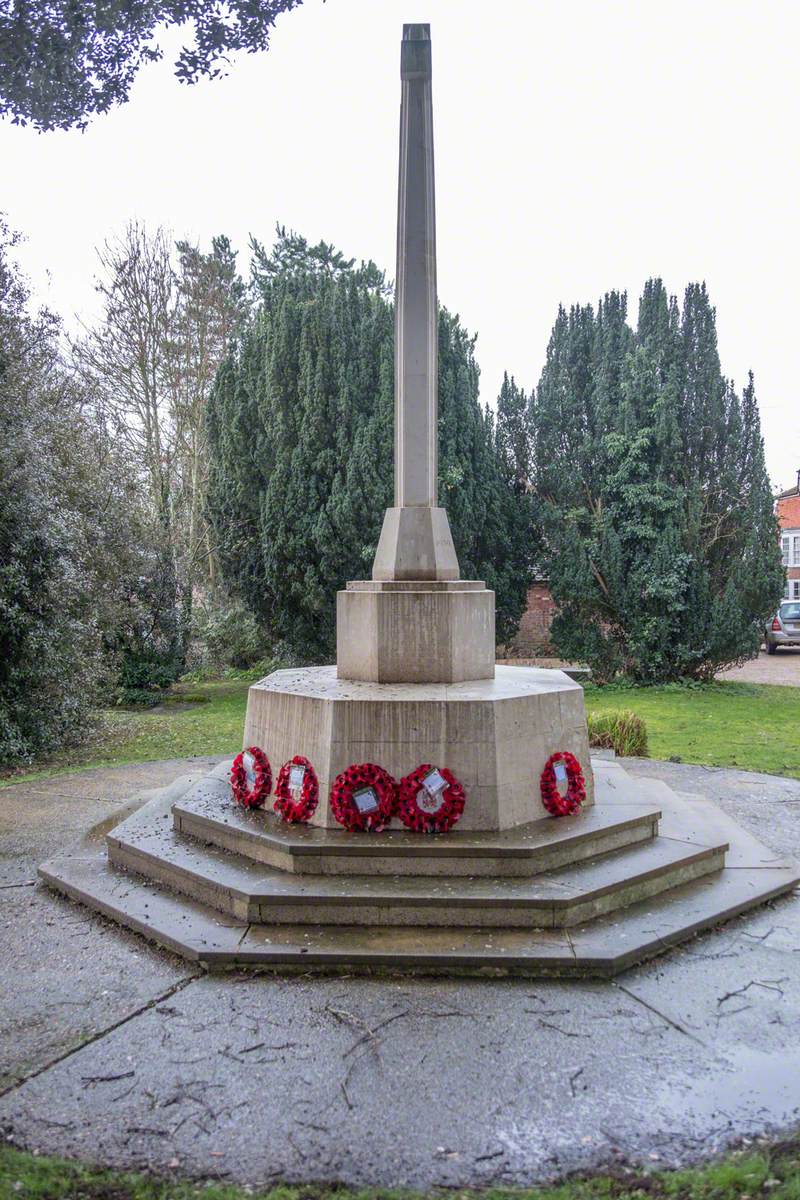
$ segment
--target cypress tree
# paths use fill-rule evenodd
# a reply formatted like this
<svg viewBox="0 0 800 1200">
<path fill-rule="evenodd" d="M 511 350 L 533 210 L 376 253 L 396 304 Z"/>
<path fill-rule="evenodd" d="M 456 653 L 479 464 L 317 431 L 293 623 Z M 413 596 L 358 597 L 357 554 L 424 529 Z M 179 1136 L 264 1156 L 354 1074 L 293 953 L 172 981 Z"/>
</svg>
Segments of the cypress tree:
<svg viewBox="0 0 800 1200">
<path fill-rule="evenodd" d="M 221 570 L 229 586 L 243 598 L 269 632 L 295 656 L 309 660 L 331 658 L 334 646 L 334 593 L 350 579 L 369 577 L 384 512 L 393 494 L 394 318 L 385 278 L 372 262 L 356 266 L 324 242 L 312 247 L 304 239 L 281 228 L 271 254 L 255 242 L 253 276 L 259 303 L 218 376 L 209 411 L 210 476 L 208 514 L 217 534 Z M 442 309 L 439 320 L 440 502 L 448 508 L 462 575 L 486 579 L 497 591 L 500 634 L 508 636 L 524 609 L 530 540 L 501 472 L 492 425 L 480 408 L 474 342 L 455 316 Z"/>
<path fill-rule="evenodd" d="M 506 486 L 519 496 L 529 493 L 532 475 L 531 399 L 516 383 L 515 379 L 506 372 L 498 395 L 495 438 L 500 469 Z"/>
<path fill-rule="evenodd" d="M 659 280 L 650 280 L 641 298 L 635 335 L 626 323 L 624 297 L 611 292 L 597 307 L 558 313 L 534 407 L 536 482 L 543 501 L 546 536 L 545 561 L 558 611 L 551 634 L 564 656 L 587 658 L 601 680 L 621 671 L 642 682 L 711 677 L 717 669 L 757 652 L 763 622 L 780 595 L 781 581 L 776 532 L 752 376 L 741 398 L 720 371 L 714 313 L 704 285 L 689 285 L 681 312 Z"/>
</svg>

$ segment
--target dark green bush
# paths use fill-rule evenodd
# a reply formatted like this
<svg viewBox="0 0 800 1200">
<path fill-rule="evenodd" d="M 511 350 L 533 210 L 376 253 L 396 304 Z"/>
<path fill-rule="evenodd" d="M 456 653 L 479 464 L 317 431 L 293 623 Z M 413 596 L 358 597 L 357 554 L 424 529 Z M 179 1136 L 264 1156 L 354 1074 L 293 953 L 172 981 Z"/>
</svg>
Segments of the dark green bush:
<svg viewBox="0 0 800 1200">
<path fill-rule="evenodd" d="M 253 667 L 270 649 L 269 639 L 252 613 L 241 601 L 225 599 L 216 603 L 208 602 L 194 610 L 192 622 L 192 641 L 189 664 L 191 673 L 206 677 L 217 677 L 229 669 L 240 671 Z"/>
<path fill-rule="evenodd" d="M 162 691 L 171 685 L 179 674 L 179 665 L 172 661 L 166 661 L 153 651 L 143 650 L 137 651 L 127 650 L 120 661 L 119 680 L 121 690 L 127 692 L 136 690 L 154 692 Z"/>
</svg>

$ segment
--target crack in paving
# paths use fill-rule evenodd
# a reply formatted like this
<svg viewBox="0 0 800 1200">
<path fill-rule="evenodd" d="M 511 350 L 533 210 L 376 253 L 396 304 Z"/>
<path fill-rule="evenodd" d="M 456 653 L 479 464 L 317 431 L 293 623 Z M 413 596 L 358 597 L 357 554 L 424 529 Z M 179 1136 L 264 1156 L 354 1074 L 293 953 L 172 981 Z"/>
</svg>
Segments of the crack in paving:
<svg viewBox="0 0 800 1200">
<path fill-rule="evenodd" d="M 30 1081 L 43 1074 L 86 1048 L 99 1041 L 144 1013 L 181 991 L 193 982 L 205 976 L 199 972 L 179 981 L 166 990 L 118 1020 L 98 1031 L 63 1053 L 58 1055 L 17 1079 L 6 1088 L 0 1087 L 0 1097 L 8 1096 Z"/>
<path fill-rule="evenodd" d="M 613 986 L 657 1016 L 677 1031 L 707 1050 L 709 1049 L 706 1043 L 699 1037 L 688 1030 L 682 1024 L 639 996 L 629 988 L 617 981 L 612 981 Z"/>
</svg>

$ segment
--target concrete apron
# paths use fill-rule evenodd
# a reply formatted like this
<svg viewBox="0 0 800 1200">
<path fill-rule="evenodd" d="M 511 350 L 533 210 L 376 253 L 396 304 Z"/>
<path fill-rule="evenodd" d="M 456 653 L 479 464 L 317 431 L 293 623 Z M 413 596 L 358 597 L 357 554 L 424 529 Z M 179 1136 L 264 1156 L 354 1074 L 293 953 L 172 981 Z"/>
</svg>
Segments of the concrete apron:
<svg viewBox="0 0 800 1200">
<path fill-rule="evenodd" d="M 714 1154 L 741 1137 L 778 1134 L 795 1124 L 800 1108 L 800 955 L 800 906 L 793 898 L 778 899 L 611 981 L 365 979 L 226 975 L 197 977 L 186 965 L 40 887 L 14 884 L 1 891 L 0 960 L 9 998 L 0 1014 L 0 1068 L 5 1053 L 10 1090 L 0 1100 L 0 1128 L 13 1144 L 115 1166 L 257 1185 L 338 1181 L 353 1186 L 454 1187 L 533 1184 L 571 1172 L 628 1162 L 647 1168 L 685 1164 Z M 771 855 L 800 852 L 800 781 L 682 765 L 628 761 L 625 768 L 636 779 L 658 776 L 677 790 L 720 799 L 749 833 L 764 837 Z"/>
</svg>

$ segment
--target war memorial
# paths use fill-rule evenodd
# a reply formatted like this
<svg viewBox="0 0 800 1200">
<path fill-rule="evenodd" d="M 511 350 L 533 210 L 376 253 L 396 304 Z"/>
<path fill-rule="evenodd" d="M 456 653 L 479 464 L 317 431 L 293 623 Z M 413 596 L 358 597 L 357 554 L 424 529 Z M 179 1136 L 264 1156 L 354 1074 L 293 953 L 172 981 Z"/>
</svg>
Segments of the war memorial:
<svg viewBox="0 0 800 1200">
<path fill-rule="evenodd" d="M 386 513 L 370 579 L 350 581 L 337 597 L 337 664 L 276 672 L 250 687 L 242 754 L 175 796 L 169 792 L 134 812 L 104 836 L 41 866 L 49 885 L 209 969 L 234 966 L 570 976 L 611 976 L 794 887 L 799 876 L 709 800 L 677 793 L 664 783 L 629 775 L 619 761 L 590 757 L 582 686 L 563 671 L 495 665 L 494 594 L 479 580 L 462 580 L 448 518 L 437 497 L 437 311 L 431 43 L 428 25 L 406 25 L 402 40 L 395 334 L 395 502 Z"/>
</svg>

